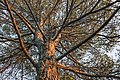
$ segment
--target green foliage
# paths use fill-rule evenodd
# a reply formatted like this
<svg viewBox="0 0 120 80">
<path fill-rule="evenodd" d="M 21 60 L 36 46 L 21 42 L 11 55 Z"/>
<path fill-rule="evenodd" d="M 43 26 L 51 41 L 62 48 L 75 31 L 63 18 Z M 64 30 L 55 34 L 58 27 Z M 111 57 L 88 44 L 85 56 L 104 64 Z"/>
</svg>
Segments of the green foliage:
<svg viewBox="0 0 120 80">
<path fill-rule="evenodd" d="M 10 27 L 9 29 L 8 25 L 3 25 L 2 30 L 3 31 L 7 33 L 10 33 Z"/>
<path fill-rule="evenodd" d="M 8 28 L 7 24 L 6 26 L 5 24 L 2 28 L 3 31 L 7 30 Z"/>
<path fill-rule="evenodd" d="M 71 74 L 67 73 L 64 73 L 66 74 L 62 75 L 60 80 L 75 80 L 75 79 Z"/>
</svg>

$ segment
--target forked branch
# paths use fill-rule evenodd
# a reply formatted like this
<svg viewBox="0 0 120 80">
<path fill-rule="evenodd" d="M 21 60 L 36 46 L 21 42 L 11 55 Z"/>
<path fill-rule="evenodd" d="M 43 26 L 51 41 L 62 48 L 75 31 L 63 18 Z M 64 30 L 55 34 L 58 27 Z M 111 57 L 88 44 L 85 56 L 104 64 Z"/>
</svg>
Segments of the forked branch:
<svg viewBox="0 0 120 80">
<path fill-rule="evenodd" d="M 26 56 L 33 65 L 35 68 L 36 66 L 36 64 L 31 57 L 28 52 L 26 48 L 25 47 L 24 43 L 22 39 L 21 34 L 16 23 L 16 21 L 12 13 L 12 11 L 8 3 L 8 0 L 5 0 L 5 3 L 6 5 L 11 18 L 14 28 L 16 31 L 19 39 L 20 45 L 22 48 Z"/>
<path fill-rule="evenodd" d="M 74 46 L 68 51 L 62 55 L 57 58 L 57 60 L 61 60 L 62 58 L 66 56 L 70 53 L 75 50 L 88 41 L 92 38 L 100 31 L 106 26 L 115 15 L 118 11 L 120 8 L 120 6 L 119 6 L 108 19 L 109 20 L 106 20 L 104 24 L 96 31 L 87 38 L 78 44 Z"/>
</svg>

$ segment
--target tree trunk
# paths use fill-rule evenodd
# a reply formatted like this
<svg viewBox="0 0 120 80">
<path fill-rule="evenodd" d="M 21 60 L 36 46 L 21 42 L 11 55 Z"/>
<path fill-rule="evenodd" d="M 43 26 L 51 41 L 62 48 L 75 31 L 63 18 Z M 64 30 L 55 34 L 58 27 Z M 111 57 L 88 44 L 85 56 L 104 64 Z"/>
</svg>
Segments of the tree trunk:
<svg viewBox="0 0 120 80">
<path fill-rule="evenodd" d="M 43 46 L 46 48 L 42 48 L 42 52 L 43 51 L 39 59 L 38 63 L 38 67 L 36 68 L 37 72 L 37 75 L 36 80 L 60 80 L 60 79 L 57 66 L 57 62 L 55 56 L 55 52 L 56 42 L 54 41 L 49 41 L 48 45 L 47 46 Z"/>
<path fill-rule="evenodd" d="M 56 66 L 56 62 L 51 61 L 53 60 L 48 60 L 48 58 L 45 63 L 45 64 L 40 67 L 37 67 L 40 69 L 37 69 L 37 76 L 36 80 L 60 80 L 57 67 Z"/>
</svg>

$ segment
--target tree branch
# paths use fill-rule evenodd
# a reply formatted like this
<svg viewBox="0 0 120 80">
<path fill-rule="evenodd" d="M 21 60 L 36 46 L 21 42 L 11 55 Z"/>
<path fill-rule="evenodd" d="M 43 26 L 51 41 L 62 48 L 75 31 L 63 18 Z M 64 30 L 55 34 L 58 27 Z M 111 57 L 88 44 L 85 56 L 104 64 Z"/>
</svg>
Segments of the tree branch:
<svg viewBox="0 0 120 80">
<path fill-rule="evenodd" d="M 31 24 L 29 23 L 27 19 L 20 14 L 14 9 L 12 8 L 11 10 L 16 13 L 19 18 L 24 22 L 33 34 L 35 34 Z"/>
<path fill-rule="evenodd" d="M 65 27 L 74 23 L 81 20 L 82 19 L 87 16 L 94 13 L 98 12 L 107 8 L 118 2 L 119 1 L 115 1 L 115 2 L 109 4 L 104 7 L 101 8 L 97 10 L 91 12 L 91 11 L 85 14 L 74 20 L 70 22 L 63 27 Z"/>
<path fill-rule="evenodd" d="M 90 12 L 92 12 L 97 6 L 101 0 L 98 0 L 91 10 Z"/>
<path fill-rule="evenodd" d="M 93 8 L 91 11 L 85 14 L 74 20 L 70 22 L 65 25 L 64 25 L 66 20 L 68 16 L 68 14 L 66 17 L 63 23 L 61 28 L 59 30 L 55 35 L 53 38 L 54 41 L 61 32 L 63 28 L 69 25 L 73 24 L 78 21 L 79 21 L 85 17 L 89 15 L 100 11 L 103 10 L 108 7 L 116 3 L 117 1 L 114 2 L 110 4 L 106 5 L 106 6 L 94 11 L 92 11 L 96 6 L 99 2 L 98 0 L 98 2 Z M 71 5 L 72 5 L 72 4 L 71 3 Z M 71 11 L 71 10 L 70 9 L 70 11 Z"/>
<path fill-rule="evenodd" d="M 57 5 L 60 1 L 61 0 L 57 0 L 57 1 L 51 10 L 47 15 L 45 18 L 45 21 L 44 19 L 43 24 L 45 23 L 48 18 L 54 10 Z"/>
<path fill-rule="evenodd" d="M 72 10 L 74 3 L 73 5 L 73 0 L 72 0 L 69 11 L 66 12 L 66 16 L 63 22 L 61 27 L 58 32 L 54 35 L 53 40 L 57 39 L 58 36 L 64 27 L 64 25 L 66 22 L 66 21 L 70 14 Z M 68 3 L 67 2 L 67 4 L 68 4 Z M 68 6 L 67 7 L 68 9 Z"/>
<path fill-rule="evenodd" d="M 92 77 L 102 77 L 111 78 L 115 78 L 120 79 L 120 76 L 110 75 L 99 75 L 93 74 L 89 74 L 85 72 L 81 71 L 80 70 L 69 67 L 63 65 L 59 63 L 58 64 L 57 63 L 58 67 L 63 69 L 71 71 L 78 74 L 87 76 Z"/>
<path fill-rule="evenodd" d="M 105 21 L 105 22 L 100 28 L 87 38 L 78 44 L 74 46 L 67 52 L 57 58 L 57 60 L 61 60 L 62 58 L 66 56 L 73 51 L 78 48 L 85 43 L 95 36 L 95 35 L 105 27 L 115 15 L 118 11 L 120 8 L 120 6 L 119 6 L 108 19 L 108 20 Z"/>
<path fill-rule="evenodd" d="M 8 0 L 5 0 L 5 3 L 7 7 L 9 13 L 12 21 L 15 29 L 17 33 L 20 43 L 20 45 L 22 48 L 26 56 L 33 65 L 35 68 L 36 66 L 36 64 L 30 56 L 27 50 L 24 45 L 24 43 L 22 39 L 21 34 L 16 23 L 16 21 L 13 15 L 10 7 L 8 3 Z"/>
<path fill-rule="evenodd" d="M 36 20 L 30 7 L 26 0 L 24 0 L 24 1 L 28 7 L 28 9 L 29 9 L 32 16 L 36 24 L 38 29 L 42 35 L 43 37 L 44 42 L 45 42 L 47 38 L 46 37 L 44 34 L 43 30 L 41 29 Z"/>
</svg>

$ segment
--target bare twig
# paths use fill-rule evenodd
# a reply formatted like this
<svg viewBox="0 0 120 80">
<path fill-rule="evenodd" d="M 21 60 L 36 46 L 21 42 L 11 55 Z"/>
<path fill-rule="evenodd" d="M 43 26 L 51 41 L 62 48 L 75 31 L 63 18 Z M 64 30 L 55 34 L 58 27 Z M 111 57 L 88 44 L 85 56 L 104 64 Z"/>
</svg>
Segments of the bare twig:
<svg viewBox="0 0 120 80">
<path fill-rule="evenodd" d="M 87 38 L 78 44 L 74 46 L 67 52 L 57 58 L 57 60 L 61 60 L 62 58 L 66 56 L 73 51 L 78 48 L 85 43 L 95 36 L 95 35 L 105 27 L 115 15 L 118 11 L 120 8 L 119 6 L 108 19 L 109 20 L 106 20 L 104 24 L 96 31 Z"/>
</svg>

